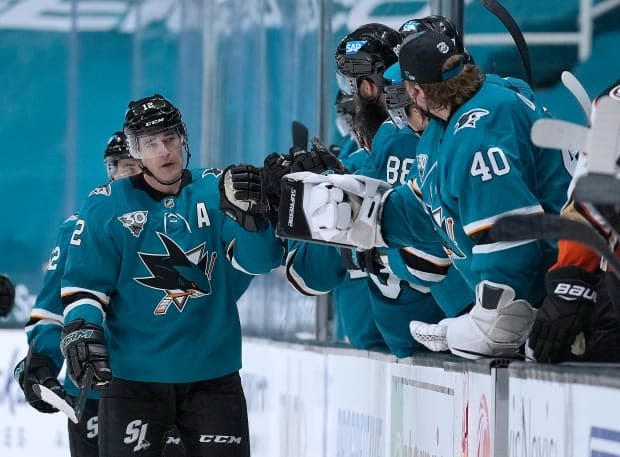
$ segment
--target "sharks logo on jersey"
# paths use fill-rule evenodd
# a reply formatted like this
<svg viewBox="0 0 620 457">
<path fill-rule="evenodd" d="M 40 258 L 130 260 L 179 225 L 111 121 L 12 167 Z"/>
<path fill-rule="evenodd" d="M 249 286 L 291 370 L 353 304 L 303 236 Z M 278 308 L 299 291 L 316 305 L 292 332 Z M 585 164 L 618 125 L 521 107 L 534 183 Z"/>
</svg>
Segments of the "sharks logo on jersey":
<svg viewBox="0 0 620 457">
<path fill-rule="evenodd" d="M 154 315 L 165 315 L 173 303 L 180 313 L 190 298 L 198 298 L 212 294 L 211 279 L 217 256 L 216 252 L 209 253 L 205 248 L 205 242 L 185 252 L 169 237 L 162 233 L 157 232 L 165 250 L 165 254 L 158 254 L 138 253 L 142 261 L 151 275 L 150 277 L 134 278 L 135 281 L 150 288 L 162 290 L 165 294 L 154 310 Z"/>
<path fill-rule="evenodd" d="M 108 198 L 111 194 L 111 188 L 109 182 L 108 184 L 98 187 L 92 190 L 89 194 L 89 196 L 96 195 L 101 195 L 108 196 Z"/>
<path fill-rule="evenodd" d="M 441 238 L 444 249 L 450 258 L 455 259 L 464 259 L 467 257 L 460 248 L 455 240 L 454 227 L 454 221 L 452 217 L 445 217 L 443 213 L 443 209 L 440 207 L 433 209 L 428 205 L 427 206 L 431 213 L 433 219 L 437 227 L 441 228 L 438 232 Z"/>
<path fill-rule="evenodd" d="M 425 180 L 424 179 L 424 175 L 426 170 L 426 166 L 428 161 L 428 155 L 426 154 L 418 154 L 416 158 L 417 162 L 418 170 L 418 174 L 421 181 Z"/>
<path fill-rule="evenodd" d="M 616 100 L 620 100 L 620 85 L 618 85 L 614 87 L 609 91 L 609 96 L 614 99 Z"/>
<path fill-rule="evenodd" d="M 126 228 L 130 231 L 133 236 L 138 237 L 141 233 L 147 221 L 148 211 L 135 211 L 133 212 L 127 213 L 117 218 L 123 225 Z"/>
<path fill-rule="evenodd" d="M 64 222 L 65 223 L 72 221 L 76 221 L 78 218 L 78 213 L 74 213 L 68 217 Z"/>
<path fill-rule="evenodd" d="M 489 114 L 489 110 L 478 108 L 470 110 L 465 113 L 461 115 L 456 124 L 454 134 L 465 127 L 475 128 L 478 120 L 485 116 Z"/>
<path fill-rule="evenodd" d="M 222 174 L 222 170 L 221 170 L 217 168 L 207 168 L 209 169 L 205 169 L 202 173 L 201 178 L 204 178 L 209 175 L 214 175 L 212 176 L 218 177 Z"/>
</svg>

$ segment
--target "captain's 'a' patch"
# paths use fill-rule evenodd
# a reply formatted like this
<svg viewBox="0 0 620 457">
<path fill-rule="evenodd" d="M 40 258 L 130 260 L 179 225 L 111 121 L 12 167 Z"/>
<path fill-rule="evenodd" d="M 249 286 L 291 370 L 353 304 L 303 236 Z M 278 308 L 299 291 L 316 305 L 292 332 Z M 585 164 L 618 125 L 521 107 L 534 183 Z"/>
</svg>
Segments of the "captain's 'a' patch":
<svg viewBox="0 0 620 457">
<path fill-rule="evenodd" d="M 89 196 L 96 195 L 110 196 L 111 194 L 111 187 L 109 183 L 108 184 L 98 187 L 92 190 L 89 194 Z"/>
<path fill-rule="evenodd" d="M 454 134 L 463 128 L 469 127 L 474 129 L 478 120 L 485 116 L 489 114 L 489 110 L 478 108 L 470 110 L 460 116 L 455 126 Z"/>
</svg>

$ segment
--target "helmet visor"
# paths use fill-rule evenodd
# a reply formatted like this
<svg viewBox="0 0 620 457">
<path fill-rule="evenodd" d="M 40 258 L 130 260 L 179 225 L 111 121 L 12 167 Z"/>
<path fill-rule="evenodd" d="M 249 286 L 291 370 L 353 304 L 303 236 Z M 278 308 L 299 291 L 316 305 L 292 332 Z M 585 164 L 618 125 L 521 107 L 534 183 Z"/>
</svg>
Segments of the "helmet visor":
<svg viewBox="0 0 620 457">
<path fill-rule="evenodd" d="M 129 156 L 122 157 L 111 157 L 106 159 L 105 162 L 107 172 L 109 179 L 113 181 L 139 174 L 143 171 L 142 170 L 137 160 Z"/>
<path fill-rule="evenodd" d="M 339 72 L 336 72 L 336 77 L 339 89 L 346 95 L 353 95 L 357 93 L 357 83 L 355 78 L 350 77 L 346 76 Z"/>
<path fill-rule="evenodd" d="M 341 136 L 345 137 L 351 134 L 353 129 L 353 119 L 352 115 L 343 113 L 338 113 L 336 120 L 336 125 L 339 132 Z"/>
<path fill-rule="evenodd" d="M 138 135 L 128 135 L 128 140 L 132 156 L 140 160 L 160 157 L 172 153 L 181 152 L 183 142 L 182 137 L 177 127 L 173 127 L 159 131 L 146 133 Z"/>
<path fill-rule="evenodd" d="M 398 129 L 403 129 L 407 127 L 409 123 L 407 115 L 406 108 L 402 107 L 401 108 L 389 109 L 388 112 L 390 118 L 394 124 Z"/>
</svg>

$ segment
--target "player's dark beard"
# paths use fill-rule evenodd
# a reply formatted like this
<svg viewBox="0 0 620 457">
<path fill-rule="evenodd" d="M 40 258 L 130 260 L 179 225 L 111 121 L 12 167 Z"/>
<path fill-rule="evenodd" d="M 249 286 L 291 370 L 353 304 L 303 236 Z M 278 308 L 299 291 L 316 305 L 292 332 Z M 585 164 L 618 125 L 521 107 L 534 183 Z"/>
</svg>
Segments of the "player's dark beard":
<svg viewBox="0 0 620 457">
<path fill-rule="evenodd" d="M 356 106 L 357 110 L 354 123 L 356 132 L 363 142 L 363 144 L 369 148 L 376 133 L 383 122 L 388 118 L 388 113 L 379 102 L 369 103 L 361 97 L 357 96 L 356 99 Z"/>
</svg>

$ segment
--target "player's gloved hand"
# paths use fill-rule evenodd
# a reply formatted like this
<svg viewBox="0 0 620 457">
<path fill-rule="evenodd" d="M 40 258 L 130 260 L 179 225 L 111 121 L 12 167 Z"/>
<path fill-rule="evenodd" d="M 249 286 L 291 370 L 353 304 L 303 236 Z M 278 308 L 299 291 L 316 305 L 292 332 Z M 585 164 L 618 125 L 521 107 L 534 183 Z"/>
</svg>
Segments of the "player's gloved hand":
<svg viewBox="0 0 620 457">
<path fill-rule="evenodd" d="M 37 410 L 43 413 L 56 413 L 58 410 L 41 399 L 39 395 L 34 392 L 33 385 L 38 384 L 45 386 L 62 398 L 67 395 L 57 379 L 59 368 L 55 366 L 52 359 L 45 354 L 29 351 L 28 355 L 17 364 L 14 370 L 14 377 L 23 391 L 26 399 L 29 404 Z"/>
<path fill-rule="evenodd" d="M 386 246 L 381 234 L 380 220 L 384 201 L 392 190 L 391 186 L 383 181 L 359 175 L 340 175 L 334 174 L 324 175 L 308 172 L 298 172 L 285 176 L 282 185 L 282 199 L 279 212 L 278 236 L 285 238 L 311 240 L 348 247 L 355 247 L 363 250 Z"/>
<path fill-rule="evenodd" d="M 11 311 L 14 304 L 15 294 L 15 289 L 13 284 L 9 277 L 5 275 L 0 274 L 0 317 L 7 316 Z"/>
<path fill-rule="evenodd" d="M 291 172 L 291 161 L 295 153 L 305 154 L 305 150 L 292 150 L 292 152 L 286 155 L 282 155 L 275 152 L 271 153 L 265 158 L 261 174 L 261 181 L 263 193 L 268 202 L 269 211 L 268 212 L 268 217 L 271 222 L 275 226 L 277 222 L 277 215 L 280 202 L 281 186 L 282 177 Z"/>
<path fill-rule="evenodd" d="M 551 363 L 566 361 L 583 354 L 577 353 L 572 353 L 571 348 L 577 336 L 589 327 L 590 314 L 597 298 L 596 287 L 599 277 L 576 266 L 567 266 L 548 272 L 546 278 L 547 295 L 537 314 L 536 318 L 529 336 L 529 344 L 537 361 Z"/>
<path fill-rule="evenodd" d="M 262 230 L 268 226 L 267 214 L 268 210 L 268 203 L 262 191 L 262 185 L 261 170 L 251 165 L 242 164 L 230 166 L 223 171 L 219 181 L 220 199 L 220 209 L 245 229 L 252 232 Z"/>
<path fill-rule="evenodd" d="M 436 324 L 417 321 L 410 321 L 410 331 L 415 340 L 433 351 L 442 351 L 449 350 L 454 354 L 465 358 L 474 359 L 482 357 L 497 357 L 516 356 L 520 347 L 525 341 L 534 321 L 535 311 L 526 300 L 519 299 L 515 300 L 515 291 L 509 286 L 484 280 L 476 286 L 476 303 L 470 311 L 457 317 L 443 319 Z"/>
<path fill-rule="evenodd" d="M 386 266 L 378 249 L 374 248 L 362 251 L 357 251 L 347 248 L 342 248 L 340 251 L 344 266 L 349 270 L 359 270 L 370 274 L 379 275 L 382 269 Z"/>
<path fill-rule="evenodd" d="M 325 144 L 321 142 L 318 138 L 314 137 L 311 141 L 312 146 L 310 151 L 294 155 L 291 160 L 291 173 L 304 171 L 308 171 L 321 174 L 326 174 L 330 173 L 341 174 L 348 173 L 348 171 L 342 163 L 329 149 Z"/>
<path fill-rule="evenodd" d="M 91 323 L 86 323 L 82 318 L 66 323 L 62 331 L 60 347 L 67 364 L 67 373 L 73 383 L 82 388 L 87 368 L 93 370 L 93 390 L 104 390 L 112 377 L 109 361 L 109 356 L 102 327 Z"/>
<path fill-rule="evenodd" d="M 282 178 L 289 173 L 306 171 L 319 174 L 328 173 L 336 173 L 340 174 L 348 172 L 344 166 L 317 137 L 311 140 L 312 146 L 310 152 L 295 146 L 291 148 L 288 154 L 282 155 L 273 152 L 265 158 L 261 175 L 261 179 L 263 192 L 269 203 L 269 218 L 273 225 L 277 225 L 278 211 L 280 203 Z"/>
</svg>

